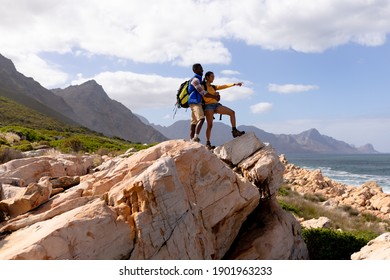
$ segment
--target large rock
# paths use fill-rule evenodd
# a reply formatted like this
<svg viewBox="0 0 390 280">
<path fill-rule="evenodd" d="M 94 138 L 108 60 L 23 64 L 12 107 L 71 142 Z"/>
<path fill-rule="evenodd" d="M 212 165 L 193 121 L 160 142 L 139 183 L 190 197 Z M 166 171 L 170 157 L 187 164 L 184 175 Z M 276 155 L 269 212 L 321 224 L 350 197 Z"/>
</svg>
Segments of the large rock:
<svg viewBox="0 0 390 280">
<path fill-rule="evenodd" d="M 330 228 L 332 223 L 330 219 L 326 217 L 320 217 L 317 219 L 313 218 L 313 219 L 302 221 L 301 224 L 304 228 L 310 229 L 321 228 Z"/>
<path fill-rule="evenodd" d="M 227 162 L 233 165 L 237 164 L 248 157 L 253 154 L 265 145 L 261 142 L 259 140 L 253 132 L 251 132 L 243 135 L 228 142 L 223 145 L 219 146 L 214 149 L 214 153 L 218 155 L 218 157 Z"/>
<path fill-rule="evenodd" d="M 283 210 L 274 198 L 260 203 L 256 210 L 252 213 L 244 224 L 235 242 L 228 253 L 225 257 L 227 259 L 253 260 L 287 260 L 308 259 L 309 257 L 306 245 L 301 234 L 301 227 L 292 214 Z"/>
<path fill-rule="evenodd" d="M 0 201 L 0 211 L 4 212 L 8 216 L 12 218 L 25 213 L 37 207 L 43 203 L 49 200 L 50 194 L 51 196 L 52 186 L 48 179 L 49 178 L 43 178 L 37 183 L 32 183 L 27 186 L 22 192 L 18 192 L 16 196 L 12 198 L 10 198 Z"/>
<path fill-rule="evenodd" d="M 28 158 L 16 159 L 0 165 L 0 177 L 5 178 L 9 178 L 9 177 L 22 179 L 25 184 L 35 183 L 38 182 L 41 177 L 47 176 L 51 177 L 70 176 L 85 175 L 92 169 L 95 163 L 94 161 L 95 157 L 93 156 L 79 156 L 60 154 L 53 157 L 49 156 L 45 156 Z"/>
<path fill-rule="evenodd" d="M 372 240 L 358 252 L 352 254 L 351 259 L 354 260 L 390 260 L 390 232 L 386 232 L 388 233 L 384 233 L 373 240 Z"/>
<path fill-rule="evenodd" d="M 0 223 L 0 259 L 209 259 L 235 258 L 246 259 L 304 259 L 308 257 L 306 247 L 300 234 L 300 224 L 277 204 L 275 196 L 283 171 L 272 147 L 265 145 L 249 134 L 235 139 L 230 143 L 231 151 L 238 151 L 250 139 L 252 148 L 230 162 L 221 160 L 213 153 L 200 144 L 181 140 L 171 140 L 139 152 L 127 158 L 117 157 L 95 168 L 95 172 L 80 177 L 80 182 L 71 180 L 72 187 L 54 196 L 37 208 Z M 0 168 L 6 176 L 28 174 L 23 172 L 16 173 L 9 166 Z M 51 184 L 59 181 L 49 177 L 46 181 Z M 21 170 L 24 166 L 20 163 L 15 169 Z M 29 183 L 32 178 L 22 177 Z M 35 164 L 31 159 L 26 165 Z M 48 163 L 59 161 L 48 159 Z M 37 157 L 37 163 L 43 160 Z"/>
<path fill-rule="evenodd" d="M 284 165 L 280 161 L 274 149 L 270 145 L 266 146 L 258 145 L 256 146 L 262 146 L 263 148 L 258 150 L 251 156 L 246 158 L 239 163 L 238 167 L 241 173 L 258 187 L 261 195 L 261 199 L 269 198 L 277 193 L 280 186 L 283 181 Z"/>
<path fill-rule="evenodd" d="M 221 259 L 229 249 L 246 217 L 255 209 L 259 201 L 259 192 L 252 183 L 236 174 L 201 144 L 182 141 L 168 141 L 149 149 L 138 153 L 127 159 L 121 159 L 113 168 L 85 176 L 80 184 L 53 198 L 50 207 L 41 206 L 50 212 L 53 207 L 61 208 L 69 199 L 74 199 L 78 196 L 102 196 L 106 202 L 106 209 L 110 209 L 115 215 L 111 220 L 127 227 L 128 238 L 116 255 L 101 252 L 99 247 L 107 247 L 119 237 L 113 233 L 117 231 L 116 227 L 107 228 L 106 238 L 88 249 L 84 248 L 86 252 L 70 255 L 68 243 L 82 244 L 86 238 L 86 230 L 61 235 L 61 241 L 56 246 L 56 252 L 63 252 L 48 255 L 50 243 L 39 239 L 37 234 L 35 239 L 28 235 L 37 223 L 39 228 L 47 232 L 52 230 L 68 232 L 60 227 L 53 227 L 52 220 L 56 218 L 56 225 L 66 225 L 75 223 L 69 210 L 50 219 L 37 209 L 42 220 L 24 229 L 20 229 L 5 237 L 0 246 L 7 244 L 0 252 L 0 259 L 31 258 L 78 258 L 93 259 L 97 258 L 112 259 L 122 258 L 139 259 Z M 23 219 L 11 220 L 3 228 L 9 230 L 16 227 L 11 223 L 28 223 L 30 216 Z M 77 220 L 79 228 L 89 227 L 94 222 L 87 219 Z M 28 245 L 19 242 L 21 236 L 33 240 Z M 39 248 L 39 254 L 33 254 L 33 249 L 23 252 L 27 248 Z M 93 237 L 97 233 L 90 230 Z M 100 251 L 98 255 L 90 251 Z"/>
<path fill-rule="evenodd" d="M 126 223 L 117 220 L 117 214 L 100 199 L 96 199 L 92 202 L 74 209 L 43 222 L 39 222 L 15 232 L 0 242 L 0 259 L 81 259 L 117 259 L 126 258 L 130 253 L 133 246 L 134 233 Z"/>
</svg>

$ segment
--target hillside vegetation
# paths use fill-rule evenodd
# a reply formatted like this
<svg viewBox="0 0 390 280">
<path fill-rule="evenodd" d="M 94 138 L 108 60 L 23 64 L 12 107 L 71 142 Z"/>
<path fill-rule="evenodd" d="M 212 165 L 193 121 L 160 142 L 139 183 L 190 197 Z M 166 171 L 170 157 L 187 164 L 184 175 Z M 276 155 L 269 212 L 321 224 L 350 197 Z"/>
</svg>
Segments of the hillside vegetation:
<svg viewBox="0 0 390 280">
<path fill-rule="evenodd" d="M 310 259 L 325 260 L 349 260 L 352 253 L 357 252 L 371 240 L 383 233 L 390 230 L 390 222 L 386 220 L 382 220 L 370 214 L 365 213 L 361 213 L 351 207 L 346 206 L 335 208 L 324 207 L 321 203 L 325 199 L 320 195 L 316 195 L 300 194 L 292 190 L 287 184 L 283 184 L 279 190 L 277 197 L 279 203 L 283 209 L 290 212 L 299 220 L 304 220 L 317 219 L 321 217 L 326 217 L 331 220 L 331 224 L 329 228 L 302 228 L 302 234 L 309 251 Z"/>
<path fill-rule="evenodd" d="M 122 152 L 132 147 L 138 150 L 152 146 L 139 143 L 134 143 L 118 138 L 111 138 L 82 127 L 72 126 L 61 122 L 46 116 L 32 109 L 26 107 L 7 98 L 0 96 L 0 163 L 22 156 L 21 152 L 28 151 L 43 147 L 54 148 L 62 152 L 83 152 L 104 154 Z"/>
<path fill-rule="evenodd" d="M 62 131 L 67 130 L 80 130 L 80 128 L 75 127 L 68 125 L 49 117 L 10 99 L 2 96 L 0 96 L 0 127 L 12 125 L 23 126 L 28 128 L 37 129 L 45 129 Z"/>
</svg>

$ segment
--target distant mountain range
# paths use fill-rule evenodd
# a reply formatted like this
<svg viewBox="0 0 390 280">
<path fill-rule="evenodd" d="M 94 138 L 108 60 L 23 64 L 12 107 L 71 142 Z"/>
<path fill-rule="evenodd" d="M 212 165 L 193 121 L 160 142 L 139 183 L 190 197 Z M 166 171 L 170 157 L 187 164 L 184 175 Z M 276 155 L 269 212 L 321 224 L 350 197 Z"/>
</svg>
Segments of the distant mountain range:
<svg viewBox="0 0 390 280">
<path fill-rule="evenodd" d="M 370 143 L 361 147 L 356 147 L 328 136 L 319 134 L 319 131 L 314 128 L 295 135 L 279 134 L 275 134 L 269 133 L 254 126 L 239 126 L 238 129 L 241 130 L 254 132 L 259 139 L 263 142 L 269 143 L 276 149 L 278 153 L 318 153 L 341 154 L 367 154 L 378 153 Z M 170 139 L 189 139 L 189 120 L 180 120 L 168 127 L 150 124 L 155 128 Z M 212 144 L 218 146 L 232 139 L 231 131 L 231 127 L 221 122 L 215 122 L 212 131 Z M 200 137 L 202 143 L 205 143 L 205 126 L 202 130 Z M 147 121 L 144 117 L 142 120 Z"/>
<path fill-rule="evenodd" d="M 109 98 L 103 87 L 92 80 L 80 85 L 59 89 L 48 90 L 32 79 L 26 77 L 17 71 L 12 61 L 6 58 L 0 54 L 0 98 L 1 106 L 0 114 L 8 109 L 7 104 L 20 104 L 19 110 L 28 111 L 30 115 L 34 115 L 28 110 L 33 110 L 50 118 L 68 125 L 82 126 L 109 136 L 116 136 L 134 142 L 147 143 L 160 142 L 170 139 L 189 139 L 189 121 L 178 121 L 168 127 L 152 124 L 145 118 L 134 114 L 122 104 Z M 280 153 L 335 153 L 339 154 L 346 153 L 378 153 L 370 143 L 361 147 L 355 147 L 344 142 L 319 133 L 315 128 L 295 135 L 279 134 L 272 134 L 253 126 L 240 126 L 239 130 L 253 131 L 262 142 L 268 142 Z M 220 145 L 232 139 L 230 127 L 220 122 L 214 122 L 212 137 L 212 145 Z M 7 118 L 18 118 L 17 113 L 14 109 L 12 114 L 7 114 Z M 201 133 L 201 143 L 205 143 L 204 133 L 205 125 Z"/>
</svg>

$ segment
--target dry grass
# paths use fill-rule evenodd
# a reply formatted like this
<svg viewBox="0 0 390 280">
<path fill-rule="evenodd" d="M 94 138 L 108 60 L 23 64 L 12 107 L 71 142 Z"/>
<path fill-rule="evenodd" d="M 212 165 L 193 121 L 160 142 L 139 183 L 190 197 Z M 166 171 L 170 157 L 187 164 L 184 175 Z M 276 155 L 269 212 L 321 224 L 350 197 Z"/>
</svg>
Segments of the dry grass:
<svg viewBox="0 0 390 280">
<path fill-rule="evenodd" d="M 329 218 L 332 222 L 332 227 L 335 229 L 340 229 L 344 231 L 361 231 L 372 232 L 380 234 L 390 230 L 390 221 L 383 221 L 373 215 L 365 213 L 360 213 L 354 208 L 346 206 L 336 208 L 322 205 L 323 198 L 304 195 L 303 196 L 296 192 L 291 190 L 288 186 L 282 186 L 277 199 L 283 208 L 293 213 L 298 219 L 302 218 L 306 220 L 323 216 Z"/>
</svg>

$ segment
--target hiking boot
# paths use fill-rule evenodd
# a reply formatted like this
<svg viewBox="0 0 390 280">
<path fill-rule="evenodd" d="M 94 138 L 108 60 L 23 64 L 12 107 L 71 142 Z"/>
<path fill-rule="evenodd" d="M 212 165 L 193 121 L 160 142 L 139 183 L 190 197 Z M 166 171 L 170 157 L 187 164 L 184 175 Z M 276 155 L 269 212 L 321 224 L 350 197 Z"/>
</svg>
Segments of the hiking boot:
<svg viewBox="0 0 390 280">
<path fill-rule="evenodd" d="M 197 137 L 195 137 L 190 140 L 193 142 L 200 142 L 200 139 Z"/>
<path fill-rule="evenodd" d="M 234 138 L 238 137 L 246 133 L 244 132 L 246 131 L 240 131 L 236 129 L 234 129 L 233 131 L 232 129 L 232 134 Z"/>
<path fill-rule="evenodd" d="M 213 147 L 209 141 L 208 140 L 206 144 L 207 149 L 212 150 L 216 147 L 214 145 Z"/>
</svg>

